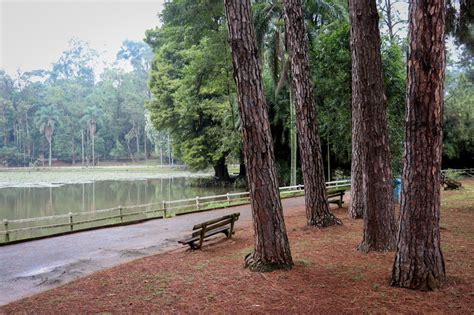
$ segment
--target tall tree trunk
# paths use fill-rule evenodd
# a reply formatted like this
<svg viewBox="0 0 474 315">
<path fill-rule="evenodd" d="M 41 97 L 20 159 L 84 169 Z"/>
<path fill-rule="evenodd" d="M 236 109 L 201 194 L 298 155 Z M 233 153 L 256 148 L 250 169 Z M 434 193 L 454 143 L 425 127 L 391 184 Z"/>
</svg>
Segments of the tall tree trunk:
<svg viewBox="0 0 474 315">
<path fill-rule="evenodd" d="M 92 166 L 95 166 L 95 135 L 93 134 L 91 135 L 92 141 Z"/>
<path fill-rule="evenodd" d="M 50 139 L 48 140 L 49 148 L 49 153 L 48 164 L 50 168 L 52 165 L 52 139 Z"/>
<path fill-rule="evenodd" d="M 292 78 L 292 87 L 296 112 L 296 120 L 298 131 L 298 137 L 300 150 L 301 164 L 305 189 L 305 200 L 307 220 L 308 226 L 325 227 L 337 224 L 343 224 L 329 210 L 326 192 L 323 162 L 318 128 L 316 118 L 313 95 L 312 84 L 310 77 L 310 73 L 303 13 L 301 4 L 301 0 L 285 0 L 284 4 L 286 32 L 290 59 Z"/>
<path fill-rule="evenodd" d="M 168 155 L 168 165 L 171 165 L 172 164 L 171 157 L 171 147 L 170 142 L 171 142 L 169 133 L 167 137 Z"/>
<path fill-rule="evenodd" d="M 378 25 L 379 18 L 375 0 L 349 0 L 349 11 L 351 23 L 352 80 L 352 105 L 360 117 L 362 135 L 356 135 L 353 140 L 357 141 L 362 154 L 363 189 L 364 223 L 363 240 L 359 247 L 362 252 L 394 250 L 396 241 L 396 229 L 394 207 L 392 196 L 392 180 L 390 166 L 390 155 L 386 114 L 387 103 L 384 91 L 380 45 L 380 37 Z"/>
<path fill-rule="evenodd" d="M 363 218 L 364 212 L 363 180 L 362 167 L 362 148 L 360 144 L 362 141 L 361 136 L 362 138 L 360 111 L 361 110 L 352 105 L 352 149 L 351 172 L 351 195 L 349 203 L 348 214 L 351 219 L 358 219 Z"/>
<path fill-rule="evenodd" d="M 162 144 L 160 144 L 160 165 L 163 166 L 163 151 Z"/>
<path fill-rule="evenodd" d="M 127 145 L 127 149 L 129 153 L 130 158 L 132 161 L 133 164 L 135 161 L 133 154 L 130 147 L 130 140 L 131 140 L 129 137 L 127 140 L 126 138 Z"/>
<path fill-rule="evenodd" d="M 85 131 L 81 130 L 81 152 L 82 166 L 84 166 L 85 159 L 84 154 L 84 132 Z"/>
<path fill-rule="evenodd" d="M 73 135 L 71 140 L 72 150 L 72 163 L 74 166 L 76 158 L 75 155 L 76 151 L 75 153 L 76 146 L 75 148 L 75 142 L 74 137 Z"/>
<path fill-rule="evenodd" d="M 30 136 L 29 126 L 28 119 L 28 114 L 26 111 L 25 115 L 26 129 L 27 142 L 28 141 L 27 145 L 27 149 L 29 160 L 31 160 L 32 155 L 32 151 L 31 146 L 32 140 Z"/>
<path fill-rule="evenodd" d="M 236 83 L 243 140 L 243 147 L 245 163 L 247 168 L 247 177 L 250 190 L 250 198 L 253 218 L 255 250 L 246 257 L 246 268 L 257 271 L 270 271 L 274 269 L 290 269 L 293 264 L 283 216 L 274 161 L 273 143 L 263 91 L 261 71 L 251 10 L 250 0 L 225 0 L 225 6 L 234 72 L 234 78 Z"/>
<path fill-rule="evenodd" d="M 85 152 L 86 164 L 89 168 L 90 164 L 90 149 L 89 142 L 90 134 L 88 137 L 86 133 L 85 140 Z"/>
<path fill-rule="evenodd" d="M 144 134 L 143 132 L 144 138 L 144 152 L 145 160 L 146 162 L 148 158 L 147 153 L 148 155 L 147 150 L 147 134 L 145 128 L 144 130 Z"/>
<path fill-rule="evenodd" d="M 390 42 L 393 43 L 394 43 L 394 26 L 392 20 L 391 10 L 392 8 L 392 4 L 390 0 L 386 0 L 383 2 L 385 2 L 386 24 L 388 30 Z"/>
<path fill-rule="evenodd" d="M 330 147 L 329 138 L 329 134 L 328 132 L 327 141 L 327 175 L 327 180 L 330 181 L 331 181 L 331 174 L 330 157 Z"/>
<path fill-rule="evenodd" d="M 241 178 L 245 178 L 247 177 L 247 173 L 245 163 L 244 155 L 242 150 L 240 150 L 239 155 L 239 177 Z"/>
<path fill-rule="evenodd" d="M 215 178 L 221 181 L 230 181 L 230 178 L 227 165 L 226 162 L 226 160 L 224 156 L 222 156 L 217 162 L 214 166 L 215 175 Z"/>
<path fill-rule="evenodd" d="M 137 160 L 139 160 L 140 147 L 139 144 L 139 135 L 140 137 L 139 130 L 140 132 L 138 125 L 136 128 L 136 148 Z"/>
<path fill-rule="evenodd" d="M 297 136 L 295 116 L 295 108 L 293 102 L 292 92 L 290 91 L 289 95 L 290 97 L 290 156 L 291 154 L 290 162 L 290 185 L 294 187 L 297 183 L 297 146 Z"/>
<path fill-rule="evenodd" d="M 445 65 L 445 48 L 444 37 L 445 5 L 443 0 L 414 0 L 410 2 L 409 17 L 409 36 L 407 102 L 405 122 L 404 162 L 402 188 L 400 224 L 397 243 L 397 251 L 394 263 L 391 285 L 413 289 L 432 290 L 441 286 L 445 279 L 445 266 L 440 244 L 440 231 L 439 227 L 440 211 L 440 189 L 442 145 L 442 116 L 444 69 Z"/>
</svg>

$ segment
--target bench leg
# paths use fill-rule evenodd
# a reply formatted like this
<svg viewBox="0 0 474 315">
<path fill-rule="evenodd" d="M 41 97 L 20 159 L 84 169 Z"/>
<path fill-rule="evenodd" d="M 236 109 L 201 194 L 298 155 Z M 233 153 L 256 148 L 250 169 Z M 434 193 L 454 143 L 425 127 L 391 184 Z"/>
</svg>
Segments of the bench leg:
<svg viewBox="0 0 474 315">
<path fill-rule="evenodd" d="M 203 226 L 201 231 L 199 243 L 199 248 L 198 246 L 199 250 L 202 246 L 205 236 L 205 234 L 206 226 Z"/>
<path fill-rule="evenodd" d="M 229 234 L 226 236 L 229 238 L 231 238 L 233 233 L 234 233 L 234 217 L 232 217 L 232 218 Z"/>
</svg>

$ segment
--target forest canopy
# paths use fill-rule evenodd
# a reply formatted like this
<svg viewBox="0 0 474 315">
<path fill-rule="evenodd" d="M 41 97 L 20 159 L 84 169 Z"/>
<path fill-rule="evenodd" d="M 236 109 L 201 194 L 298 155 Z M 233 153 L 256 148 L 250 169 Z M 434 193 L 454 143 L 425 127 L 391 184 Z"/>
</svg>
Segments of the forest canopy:
<svg viewBox="0 0 474 315">
<path fill-rule="evenodd" d="M 24 166 L 47 163 L 51 152 L 52 162 L 91 164 L 106 160 L 135 161 L 153 157 L 167 163 L 176 158 L 192 169 L 214 168 L 216 177 L 228 181 L 227 163 L 243 164 L 238 112 L 223 1 L 211 0 L 174 0 L 166 3 L 160 16 L 161 25 L 145 32 L 144 42 L 124 41 L 113 64 L 107 65 L 99 76 L 96 70 L 97 51 L 78 39 L 71 40 L 69 47 L 50 68 L 14 74 L 0 73 L 0 162 L 6 166 Z M 347 4 L 338 0 L 303 1 L 315 103 L 325 166 L 333 177 L 348 175 L 351 157 L 351 61 Z M 289 83 L 290 76 L 282 2 L 277 0 L 256 0 L 252 6 L 259 51 L 262 62 L 264 89 L 274 142 L 276 162 L 281 184 L 289 184 L 293 170 L 288 153 L 298 151 L 291 138 L 296 129 L 291 113 Z M 473 135 L 473 96 L 474 72 L 469 38 L 464 35 L 466 15 L 453 14 L 451 31 L 456 48 L 448 62 L 445 93 L 443 166 L 456 168 L 472 165 L 474 153 Z M 389 23 L 395 23 L 403 30 L 406 25 L 398 13 L 387 9 L 391 2 L 384 1 L 379 7 L 382 36 L 382 61 L 388 109 L 387 114 L 393 173 L 398 176 L 401 171 L 406 70 L 406 39 Z M 298 166 L 298 177 L 301 182 L 301 173 Z"/>
</svg>

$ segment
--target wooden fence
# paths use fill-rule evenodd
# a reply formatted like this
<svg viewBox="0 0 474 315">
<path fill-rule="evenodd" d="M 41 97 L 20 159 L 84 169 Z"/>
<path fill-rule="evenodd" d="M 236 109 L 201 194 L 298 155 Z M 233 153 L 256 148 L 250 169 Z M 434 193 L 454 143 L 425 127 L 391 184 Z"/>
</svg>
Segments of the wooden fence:
<svg viewBox="0 0 474 315">
<path fill-rule="evenodd" d="M 249 192 L 239 192 L 208 196 L 197 196 L 193 198 L 179 200 L 163 201 L 159 203 L 151 203 L 138 205 L 124 206 L 119 206 L 111 208 L 75 213 L 71 213 L 41 217 L 11 220 L 3 219 L 3 230 L 0 230 L 0 235 L 4 235 L 3 240 L 0 244 L 4 244 L 24 240 L 40 238 L 55 235 L 69 233 L 77 231 L 122 224 L 129 224 L 151 219 L 164 218 L 169 218 L 178 215 L 250 203 L 249 202 Z M 280 194 L 282 198 L 295 196 L 304 194 L 304 185 L 297 185 L 291 186 L 280 187 Z M 339 180 L 325 183 L 328 189 L 337 189 L 350 187 L 350 180 Z"/>
<path fill-rule="evenodd" d="M 460 176 L 473 177 L 474 177 L 474 168 L 466 168 L 464 169 L 447 169 L 440 171 L 444 174 L 448 172 L 453 172 L 459 174 Z"/>
</svg>

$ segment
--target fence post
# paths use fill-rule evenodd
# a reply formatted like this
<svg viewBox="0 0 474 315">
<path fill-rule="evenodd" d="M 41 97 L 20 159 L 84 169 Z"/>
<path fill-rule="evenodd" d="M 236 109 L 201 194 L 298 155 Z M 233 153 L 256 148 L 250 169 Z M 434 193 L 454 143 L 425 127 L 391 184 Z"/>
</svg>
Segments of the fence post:
<svg viewBox="0 0 474 315">
<path fill-rule="evenodd" d="M 199 196 L 196 196 L 196 208 L 198 211 L 200 207 L 199 202 Z"/>
<path fill-rule="evenodd" d="M 120 204 L 119 208 L 120 222 L 123 223 L 123 210 L 121 205 Z"/>
<path fill-rule="evenodd" d="M 10 240 L 8 226 L 8 220 L 6 219 L 3 220 L 5 232 L 5 238 L 6 242 L 9 242 Z"/>
<path fill-rule="evenodd" d="M 69 219 L 70 231 L 73 231 L 73 213 L 71 212 L 69 212 Z"/>
<path fill-rule="evenodd" d="M 230 196 L 228 192 L 226 193 L 227 201 L 228 206 L 230 206 Z"/>
<path fill-rule="evenodd" d="M 166 201 L 163 200 L 162 203 L 162 208 L 164 212 L 164 214 L 163 214 L 165 218 L 168 218 L 168 215 L 166 207 Z"/>
</svg>

